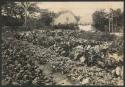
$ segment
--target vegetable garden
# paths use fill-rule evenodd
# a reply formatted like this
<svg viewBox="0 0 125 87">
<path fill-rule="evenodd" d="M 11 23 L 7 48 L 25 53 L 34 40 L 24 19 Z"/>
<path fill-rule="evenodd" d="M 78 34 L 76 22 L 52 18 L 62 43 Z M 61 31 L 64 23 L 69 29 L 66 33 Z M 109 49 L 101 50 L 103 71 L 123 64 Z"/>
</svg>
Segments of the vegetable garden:
<svg viewBox="0 0 125 87">
<path fill-rule="evenodd" d="M 2 63 L 3 69 L 2 74 L 3 78 L 2 81 L 3 85 L 18 85 L 22 86 L 23 85 L 27 87 L 27 84 L 40 85 L 95 85 L 123 85 L 123 37 L 118 37 L 114 35 L 107 34 L 95 32 L 87 32 L 75 30 L 32 30 L 34 31 L 22 32 L 4 32 L 2 36 L 3 41 L 2 46 Z"/>
</svg>

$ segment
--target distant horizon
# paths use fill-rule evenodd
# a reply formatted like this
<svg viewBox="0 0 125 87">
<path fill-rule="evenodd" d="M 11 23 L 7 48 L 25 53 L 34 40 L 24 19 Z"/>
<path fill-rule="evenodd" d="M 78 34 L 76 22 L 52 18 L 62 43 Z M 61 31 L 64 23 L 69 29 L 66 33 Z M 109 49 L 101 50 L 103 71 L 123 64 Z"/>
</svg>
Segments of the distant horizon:
<svg viewBox="0 0 125 87">
<path fill-rule="evenodd" d="M 81 17 L 80 21 L 83 23 L 91 23 L 92 21 L 92 15 L 96 10 L 105 9 L 107 10 L 111 8 L 113 9 L 117 9 L 120 8 L 123 12 L 123 5 L 124 3 L 122 1 L 118 2 L 112 1 L 114 2 L 38 2 L 37 5 L 39 7 L 42 9 L 48 9 L 50 11 L 54 11 L 52 12 L 59 13 L 57 12 L 68 10 L 73 12 L 76 16 L 80 16 Z"/>
</svg>

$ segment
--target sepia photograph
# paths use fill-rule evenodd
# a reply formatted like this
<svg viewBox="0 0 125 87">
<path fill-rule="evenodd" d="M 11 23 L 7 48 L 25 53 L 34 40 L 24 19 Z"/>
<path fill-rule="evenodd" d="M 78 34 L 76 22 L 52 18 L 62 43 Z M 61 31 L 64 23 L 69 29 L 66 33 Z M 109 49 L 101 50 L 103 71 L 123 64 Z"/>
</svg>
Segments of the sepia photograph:
<svg viewBox="0 0 125 87">
<path fill-rule="evenodd" d="M 2 86 L 5 87 L 11 86 L 12 87 L 18 86 L 23 87 L 35 87 L 51 85 L 66 86 L 111 86 L 123 86 L 124 84 L 123 68 L 124 64 L 123 63 L 124 54 L 123 50 L 124 36 L 123 38 L 124 32 L 123 33 L 124 26 L 123 22 L 124 16 L 124 1 L 110 1 L 106 2 L 102 1 L 101 2 L 97 1 L 96 2 L 92 1 L 87 2 L 83 1 L 69 2 L 44 2 L 46 1 L 38 2 L 33 2 L 29 1 L 23 2 L 13 2 L 7 1 L 2 4 L 2 10 L 1 8 L 2 16 L 2 51 Z"/>
</svg>

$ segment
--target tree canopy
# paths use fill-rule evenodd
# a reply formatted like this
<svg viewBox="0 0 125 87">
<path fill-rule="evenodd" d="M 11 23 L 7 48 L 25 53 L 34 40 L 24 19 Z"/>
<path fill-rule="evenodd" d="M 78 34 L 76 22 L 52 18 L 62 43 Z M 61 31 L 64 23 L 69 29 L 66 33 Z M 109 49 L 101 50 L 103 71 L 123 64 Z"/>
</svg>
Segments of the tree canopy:
<svg viewBox="0 0 125 87">
<path fill-rule="evenodd" d="M 95 11 L 92 16 L 93 18 L 93 24 L 96 28 L 97 29 L 101 31 L 110 32 L 114 32 L 121 31 L 123 26 L 123 11 L 122 13 L 121 9 L 115 9 L 117 10 L 112 9 L 111 8 L 109 12 L 104 11 L 106 10 L 105 9 L 101 9 L 103 10 Z"/>
<path fill-rule="evenodd" d="M 15 26 L 19 24 L 23 25 L 24 23 L 26 27 L 27 20 L 29 16 L 30 13 L 31 17 L 34 13 L 39 11 L 39 9 L 36 4 L 37 3 L 25 2 L 5 2 L 2 6 L 2 18 L 5 19 L 3 24 L 5 25 L 14 26 L 15 24 Z"/>
</svg>

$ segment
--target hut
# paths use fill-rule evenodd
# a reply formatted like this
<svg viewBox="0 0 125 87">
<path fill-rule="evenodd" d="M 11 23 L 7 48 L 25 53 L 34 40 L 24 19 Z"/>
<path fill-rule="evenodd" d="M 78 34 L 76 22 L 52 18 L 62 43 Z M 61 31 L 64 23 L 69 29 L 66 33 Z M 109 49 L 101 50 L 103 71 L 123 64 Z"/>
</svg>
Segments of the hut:
<svg viewBox="0 0 125 87">
<path fill-rule="evenodd" d="M 69 11 L 62 11 L 60 12 L 59 12 L 57 17 L 54 19 L 54 24 L 53 22 L 54 25 L 63 24 L 76 24 L 77 22 L 76 17 L 73 12 Z"/>
</svg>

